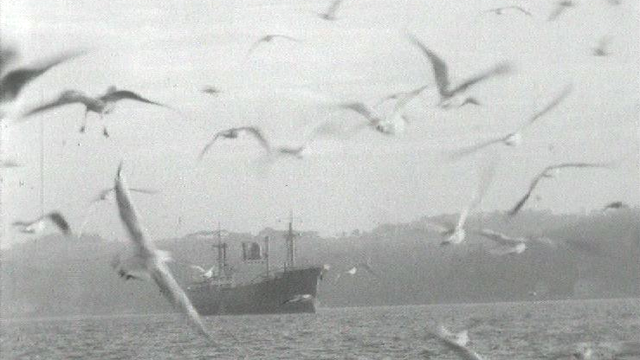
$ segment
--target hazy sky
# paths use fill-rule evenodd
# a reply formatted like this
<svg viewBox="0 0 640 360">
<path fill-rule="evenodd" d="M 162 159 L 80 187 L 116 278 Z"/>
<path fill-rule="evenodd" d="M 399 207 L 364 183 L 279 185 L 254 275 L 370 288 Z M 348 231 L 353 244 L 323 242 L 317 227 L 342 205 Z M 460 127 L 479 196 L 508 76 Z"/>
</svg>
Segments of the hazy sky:
<svg viewBox="0 0 640 360">
<path fill-rule="evenodd" d="M 2 128 L 3 154 L 23 164 L 23 168 L 3 171 L 3 247 L 25 238 L 10 229 L 10 222 L 40 215 L 40 121 L 44 121 L 44 210 L 61 209 L 75 228 L 81 224 L 89 200 L 105 187 L 112 186 L 117 165 L 123 158 L 129 186 L 159 189 L 158 195 L 133 195 L 146 225 L 154 237 L 167 237 L 215 227 L 218 221 L 229 230 L 254 232 L 266 226 L 284 227 L 275 221 L 293 210 L 301 228 L 330 233 L 357 228 L 368 229 L 384 222 L 410 221 L 425 215 L 457 212 L 471 197 L 476 181 L 474 157 L 451 165 L 442 161 L 442 152 L 512 131 L 571 82 L 575 90 L 561 106 L 526 131 L 520 148 L 499 147 L 500 161 L 496 177 L 481 207 L 486 211 L 509 209 L 524 193 L 532 177 L 545 166 L 564 161 L 605 161 L 627 156 L 615 170 L 569 170 L 541 184 L 527 207 L 562 212 L 590 211 L 616 199 L 640 205 L 639 153 L 640 55 L 638 1 L 626 0 L 619 6 L 610 6 L 607 1 L 581 1 L 554 22 L 546 21 L 555 1 L 345 0 L 335 22 L 325 22 L 313 14 L 326 10 L 329 1 L 274 0 L 266 1 L 98 1 L 90 0 L 66 1 L 40 0 L 4 2 L 0 14 L 3 43 L 19 45 L 25 63 L 66 50 L 87 47 L 90 53 L 55 68 L 28 86 L 12 110 L 16 115 L 68 88 L 99 95 L 110 85 L 137 91 L 148 98 L 176 106 L 185 116 L 162 108 L 124 101 L 106 119 L 112 138 L 104 139 L 96 115 L 91 113 L 86 134 L 78 134 L 84 106 L 72 105 L 44 113 L 23 124 Z M 262 149 L 251 139 L 220 141 L 200 163 L 197 154 L 215 132 L 232 126 L 259 125 L 276 144 L 297 145 L 319 123 L 337 120 L 351 126 L 363 121 L 357 114 L 328 107 L 326 98 L 364 101 L 370 104 L 392 91 L 411 89 L 426 83 L 432 86 L 408 106 L 406 113 L 411 120 L 406 133 L 392 138 L 366 130 L 350 138 L 313 141 L 307 159 L 275 162 L 267 174 L 261 163 Z M 438 108 L 431 65 L 404 36 L 413 33 L 448 62 L 453 83 L 504 60 L 514 63 L 515 73 L 485 82 L 469 91 L 486 105 L 446 111 Z M 102 203 L 86 229 L 111 239 L 124 236 L 113 203 Z M 276 41 L 261 46 L 247 59 L 246 54 L 254 41 L 269 32 L 299 37 L 303 42 Z M 497 16 L 484 11 L 493 7 L 513 3 L 528 8 L 534 17 L 513 13 Z M 610 57 L 593 57 L 591 50 L 603 36 L 611 36 Z M 199 91 L 208 84 L 224 91 L 216 98 Z"/>
</svg>

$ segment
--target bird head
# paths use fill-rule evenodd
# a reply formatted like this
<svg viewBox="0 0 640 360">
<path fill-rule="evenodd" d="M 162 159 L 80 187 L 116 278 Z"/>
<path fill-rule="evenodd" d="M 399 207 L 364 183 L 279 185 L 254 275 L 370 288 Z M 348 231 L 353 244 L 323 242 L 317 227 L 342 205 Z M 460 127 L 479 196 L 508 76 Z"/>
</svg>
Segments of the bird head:
<svg viewBox="0 0 640 360">
<path fill-rule="evenodd" d="M 504 140 L 504 143 L 509 146 L 518 146 L 520 145 L 522 141 L 522 137 L 520 133 L 514 133 L 510 135 Z"/>
<path fill-rule="evenodd" d="M 117 90 L 116 86 L 112 85 L 107 88 L 106 93 L 109 94 L 116 92 Z"/>
</svg>

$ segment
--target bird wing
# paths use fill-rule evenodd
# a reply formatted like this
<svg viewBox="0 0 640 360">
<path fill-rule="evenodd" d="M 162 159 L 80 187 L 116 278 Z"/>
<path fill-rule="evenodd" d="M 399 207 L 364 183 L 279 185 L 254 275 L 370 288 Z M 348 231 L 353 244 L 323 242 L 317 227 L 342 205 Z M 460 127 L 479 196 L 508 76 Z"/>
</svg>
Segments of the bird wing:
<svg viewBox="0 0 640 360">
<path fill-rule="evenodd" d="M 120 217 L 132 241 L 136 248 L 136 255 L 146 259 L 147 270 L 160 289 L 161 292 L 177 310 L 181 311 L 186 317 L 191 326 L 200 334 L 209 340 L 212 339 L 206 330 L 197 312 L 186 295 L 171 274 L 160 251 L 158 251 L 148 237 L 145 230 L 140 224 L 137 212 L 130 199 L 129 191 L 121 174 L 122 166 L 121 162 L 117 171 L 115 186 L 116 198 Z"/>
<path fill-rule="evenodd" d="M 516 204 L 508 213 L 511 216 L 515 216 L 524 205 L 531 195 L 533 191 L 539 182 L 544 176 L 545 172 L 549 169 L 547 168 L 538 174 L 532 181 L 527 192 Z"/>
<path fill-rule="evenodd" d="M 0 102 L 15 99 L 25 85 L 46 72 L 53 67 L 59 64 L 77 56 L 85 52 L 70 52 L 43 61 L 30 67 L 21 68 L 13 70 L 8 73 L 0 79 Z"/>
<path fill-rule="evenodd" d="M 415 44 L 429 59 L 432 65 L 434 73 L 436 83 L 439 92 L 441 96 L 447 96 L 451 93 L 448 89 L 450 84 L 449 82 L 448 69 L 446 63 L 435 53 L 429 49 L 423 44 L 414 36 L 410 35 L 409 40 Z"/>
<path fill-rule="evenodd" d="M 327 9 L 325 14 L 329 17 L 334 17 L 339 7 L 343 0 L 334 0 Z"/>
<path fill-rule="evenodd" d="M 77 91 L 65 91 L 56 99 L 32 109 L 22 116 L 21 119 L 16 120 L 15 123 L 18 123 L 27 120 L 27 118 L 33 115 L 61 106 L 69 104 L 78 103 L 83 103 L 86 101 L 94 101 L 87 97 L 84 93 Z"/>
<path fill-rule="evenodd" d="M 200 161 L 208 151 L 210 148 L 217 140 L 221 135 L 227 131 L 228 130 L 226 130 L 216 133 L 214 136 L 205 146 L 201 151 L 198 158 Z"/>
<path fill-rule="evenodd" d="M 475 76 L 468 79 L 459 85 L 455 88 L 449 91 L 449 94 L 453 95 L 453 94 L 464 91 L 470 87 L 480 82 L 495 76 L 505 74 L 511 72 L 511 65 L 508 63 L 500 63 L 492 68 Z"/>
<path fill-rule="evenodd" d="M 432 223 L 428 222 L 429 223 L 425 223 L 426 228 L 429 230 L 437 232 L 442 236 L 452 233 L 454 229 L 454 225 L 450 224 L 444 225 L 436 223 Z"/>
<path fill-rule="evenodd" d="M 4 69 L 10 64 L 15 61 L 18 55 L 15 47 L 8 46 L 10 47 L 6 47 L 0 48 L 0 74 L 2 74 Z"/>
<path fill-rule="evenodd" d="M 508 246 L 513 246 L 523 243 L 527 240 L 523 238 L 517 238 L 511 237 L 501 233 L 488 229 L 481 229 L 478 234 L 496 242 L 501 245 Z"/>
<path fill-rule="evenodd" d="M 600 163 L 589 163 L 580 162 L 576 163 L 565 163 L 554 165 L 548 167 L 543 171 L 555 170 L 553 169 L 570 168 L 609 168 L 614 165 L 613 164 L 612 162 Z"/>
<path fill-rule="evenodd" d="M 425 85 L 418 88 L 408 92 L 400 95 L 391 113 L 390 118 L 392 118 L 408 104 L 412 100 L 428 87 L 428 85 Z"/>
<path fill-rule="evenodd" d="M 154 194 L 158 192 L 158 191 L 153 189 L 135 188 L 130 188 L 129 191 L 134 192 L 142 193 L 147 194 Z"/>
<path fill-rule="evenodd" d="M 292 41 L 297 42 L 301 42 L 301 40 L 297 38 L 286 35 L 276 34 L 270 35 L 275 38 L 276 37 L 283 38 Z"/>
<path fill-rule="evenodd" d="M 67 236 L 71 234 L 70 227 L 67 221 L 61 213 L 57 211 L 54 211 L 44 215 L 57 226 L 63 234 Z"/>
<path fill-rule="evenodd" d="M 542 109 L 536 113 L 524 124 L 515 132 L 519 132 L 532 124 L 539 119 L 544 115 L 553 109 L 559 104 L 571 93 L 573 88 L 572 84 L 568 84 L 560 94 Z"/>
<path fill-rule="evenodd" d="M 512 9 L 517 10 L 525 14 L 525 15 L 532 16 L 532 14 L 530 12 L 519 6 L 507 6 L 502 9 Z"/>
<path fill-rule="evenodd" d="M 200 266 L 196 265 L 189 265 L 192 269 L 196 270 L 203 274 L 207 271 L 206 270 Z"/>
<path fill-rule="evenodd" d="M 446 156 L 449 161 L 456 161 L 460 159 L 478 151 L 493 144 L 499 143 L 503 141 L 506 137 L 500 137 L 492 139 L 480 143 L 459 149 L 449 153 Z"/>
<path fill-rule="evenodd" d="M 566 6 L 565 6 L 560 3 L 558 3 L 554 10 L 551 12 L 548 18 L 548 21 L 553 21 L 559 17 L 566 9 Z"/>
<path fill-rule="evenodd" d="M 142 102 L 148 104 L 159 106 L 172 109 L 167 105 L 149 100 L 149 99 L 145 98 L 134 92 L 126 90 L 118 90 L 116 91 L 110 92 L 100 97 L 99 99 L 105 102 L 115 102 L 126 99 Z"/>
<path fill-rule="evenodd" d="M 253 42 L 251 46 L 247 52 L 246 57 L 247 57 L 252 54 L 259 45 L 266 41 L 269 37 L 269 35 L 265 36 L 264 36 L 254 42 Z"/>
<path fill-rule="evenodd" d="M 483 360 L 478 354 L 464 346 L 454 340 L 447 338 L 441 329 L 439 332 L 431 332 L 430 334 L 441 342 L 441 344 L 448 348 L 458 355 L 461 359 L 472 360 Z"/>
<path fill-rule="evenodd" d="M 0 168 L 10 168 L 19 167 L 22 165 L 20 165 L 16 162 L 12 160 L 2 160 L 0 163 Z"/>
<path fill-rule="evenodd" d="M 348 109 L 354 111 L 363 116 L 371 123 L 374 123 L 378 121 L 377 117 L 373 113 L 368 106 L 360 102 L 352 102 L 348 103 L 344 103 L 339 105 L 340 108 Z"/>
<path fill-rule="evenodd" d="M 172 275 L 165 262 L 155 258 L 154 263 L 151 269 L 149 269 L 151 276 L 160 289 L 160 291 L 164 297 L 168 299 L 175 309 L 181 311 L 186 317 L 191 327 L 208 340 L 212 340 L 211 336 L 207 331 L 198 313 L 185 293 L 180 287 Z"/>
<path fill-rule="evenodd" d="M 271 152 L 271 147 L 269 143 L 259 128 L 251 126 L 247 127 L 241 127 L 237 129 L 237 130 L 246 132 L 252 135 L 257 139 L 260 144 L 267 152 Z"/>
</svg>

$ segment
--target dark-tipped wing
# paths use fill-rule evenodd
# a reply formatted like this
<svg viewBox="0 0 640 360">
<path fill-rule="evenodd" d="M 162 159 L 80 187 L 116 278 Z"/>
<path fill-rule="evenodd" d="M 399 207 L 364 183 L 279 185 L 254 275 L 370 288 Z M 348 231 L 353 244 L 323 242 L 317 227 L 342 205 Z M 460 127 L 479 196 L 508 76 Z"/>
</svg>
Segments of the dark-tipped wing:
<svg viewBox="0 0 640 360">
<path fill-rule="evenodd" d="M 67 221 L 64 217 L 60 212 L 55 211 L 49 213 L 45 216 L 55 224 L 64 235 L 70 235 L 70 227 Z"/>
<path fill-rule="evenodd" d="M 147 99 L 134 92 L 126 90 L 117 90 L 119 91 L 114 91 L 106 94 L 100 97 L 99 99 L 106 102 L 115 102 L 126 99 L 163 107 L 167 108 L 171 108 L 170 106 Z"/>
<path fill-rule="evenodd" d="M 500 63 L 492 68 L 475 76 L 468 79 L 459 85 L 455 88 L 450 90 L 449 93 L 452 95 L 456 93 L 464 91 L 470 87 L 480 82 L 488 79 L 495 76 L 506 74 L 510 72 L 512 68 L 509 63 Z"/>
<path fill-rule="evenodd" d="M 331 18 L 335 17 L 335 15 L 339 7 L 343 0 L 333 0 L 332 2 L 326 11 L 325 14 L 327 17 Z"/>
<path fill-rule="evenodd" d="M 19 94 L 23 87 L 36 78 L 40 76 L 53 67 L 61 63 L 79 55 L 79 52 L 74 52 L 61 55 L 34 65 L 30 67 L 21 68 L 10 71 L 0 80 L 0 102 L 13 100 Z"/>
<path fill-rule="evenodd" d="M 449 82 L 448 69 L 446 63 L 435 53 L 429 49 L 423 44 L 414 36 L 410 35 L 409 40 L 416 45 L 431 62 L 434 73 L 435 80 L 438 88 L 438 90 L 441 96 L 449 96 L 450 92 L 448 89 L 450 84 Z"/>
<path fill-rule="evenodd" d="M 544 115 L 556 107 L 571 93 L 573 88 L 572 83 L 571 85 L 566 86 L 562 92 L 554 99 L 542 109 L 533 115 L 518 131 L 519 131 L 532 124 L 539 119 Z"/>
<path fill-rule="evenodd" d="M 562 1 L 558 3 L 554 9 L 550 14 L 548 18 L 548 21 L 553 21 L 557 19 L 567 8 L 567 6 L 563 4 L 563 2 Z"/>
<path fill-rule="evenodd" d="M 533 191 L 539 182 L 544 176 L 544 175 L 547 170 L 546 168 L 544 171 L 540 173 L 535 177 L 531 183 L 527 192 L 516 204 L 508 213 L 510 216 L 514 216 L 517 214 L 527 201 L 531 195 Z"/>
<path fill-rule="evenodd" d="M 17 123 L 25 121 L 31 116 L 40 113 L 62 106 L 70 104 L 79 103 L 87 103 L 95 100 L 88 97 L 83 93 L 78 91 L 65 91 L 56 99 L 49 102 L 36 107 L 30 110 L 26 113 L 19 119 L 14 122 Z"/>
</svg>

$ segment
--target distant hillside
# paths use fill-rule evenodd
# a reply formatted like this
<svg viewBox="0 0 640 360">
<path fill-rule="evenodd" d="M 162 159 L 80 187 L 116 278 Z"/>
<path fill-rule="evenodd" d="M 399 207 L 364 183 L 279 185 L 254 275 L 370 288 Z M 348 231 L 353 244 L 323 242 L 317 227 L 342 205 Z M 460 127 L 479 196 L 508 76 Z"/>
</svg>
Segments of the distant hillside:
<svg viewBox="0 0 640 360">
<path fill-rule="evenodd" d="M 469 218 L 467 243 L 459 246 L 439 247 L 439 235 L 426 230 L 425 222 L 454 221 L 455 215 L 424 218 L 408 224 L 386 224 L 368 232 L 357 231 L 339 238 L 324 238 L 313 232 L 302 232 L 297 242 L 298 264 L 331 264 L 331 270 L 320 286 L 319 304 L 326 306 L 382 305 L 457 302 L 478 302 L 576 298 L 622 297 L 640 296 L 640 211 L 636 209 L 606 213 L 595 213 L 585 216 L 560 216 L 545 212 L 526 211 L 508 222 L 502 213 L 481 214 Z M 51 235 L 2 251 L 2 279 L 1 306 L 2 316 L 38 316 L 83 314 L 167 312 L 171 310 L 153 284 L 121 280 L 109 265 L 114 254 L 125 248 L 125 243 L 108 241 L 92 235 L 70 240 L 56 235 Z M 170 265 L 181 284 L 186 285 L 193 275 L 188 263 L 211 267 L 215 260 L 211 239 L 193 238 L 158 240 L 158 247 L 171 251 L 177 262 Z M 241 271 L 238 280 L 248 280 L 263 271 L 263 265 L 244 265 L 239 262 L 241 240 L 261 241 L 265 235 L 271 235 L 271 261 L 274 268 L 284 263 L 284 232 L 267 228 L 258 235 L 230 233 L 224 240 L 230 244 L 229 254 L 233 265 Z M 484 227 L 514 235 L 544 235 L 558 241 L 557 247 L 535 242 L 521 255 L 498 257 L 487 251 L 496 245 L 473 234 L 473 229 Z M 381 281 L 363 271 L 334 281 L 338 273 L 367 258 L 381 277 Z"/>
</svg>

